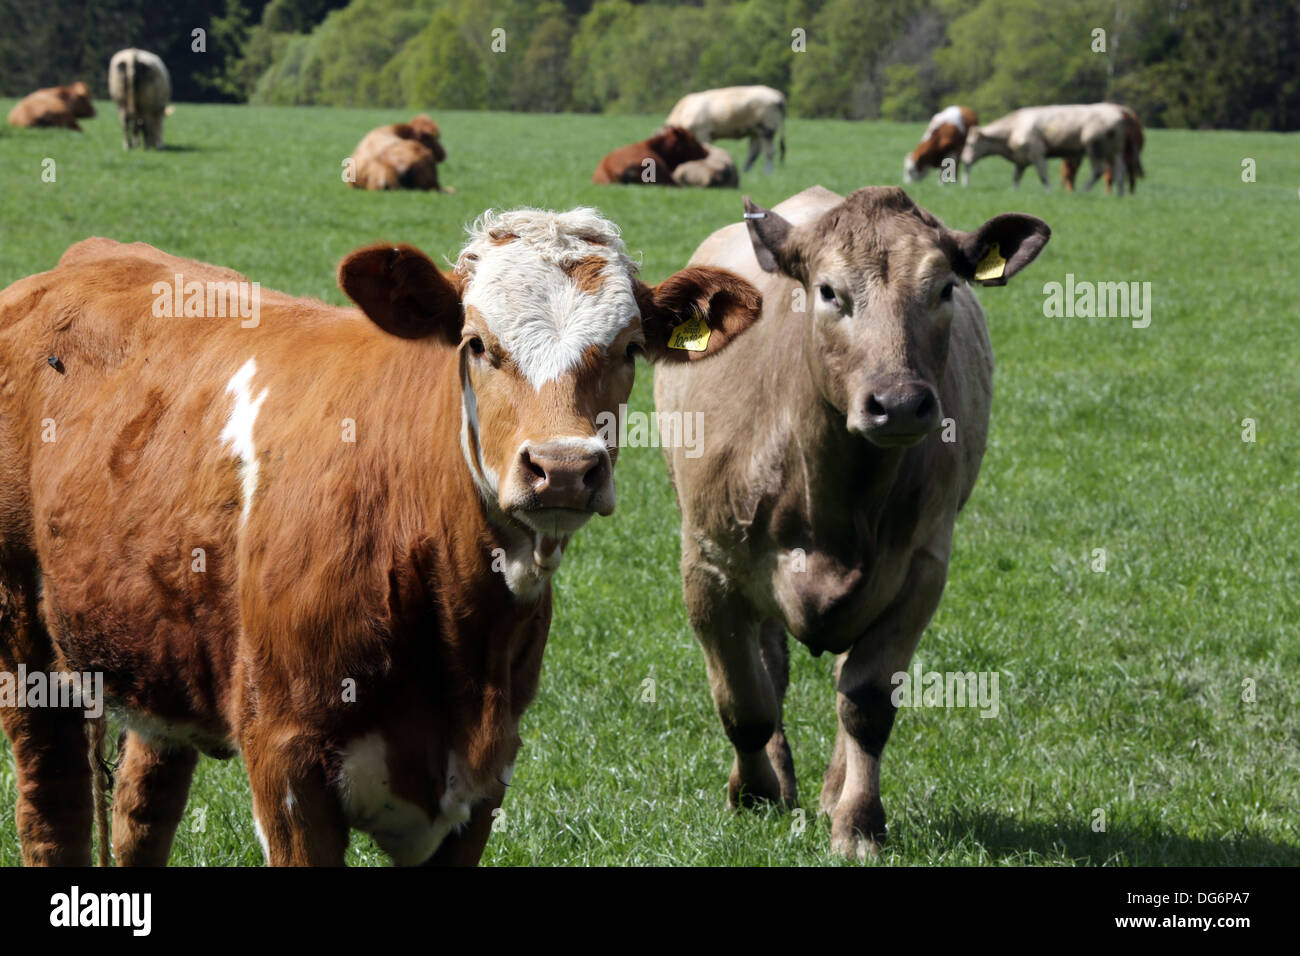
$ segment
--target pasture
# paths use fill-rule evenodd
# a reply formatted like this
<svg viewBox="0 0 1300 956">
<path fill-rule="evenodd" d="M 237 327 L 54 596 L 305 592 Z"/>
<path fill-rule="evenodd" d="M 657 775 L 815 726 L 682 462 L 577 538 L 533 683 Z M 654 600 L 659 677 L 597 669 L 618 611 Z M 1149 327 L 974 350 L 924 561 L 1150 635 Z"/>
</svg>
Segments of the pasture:
<svg viewBox="0 0 1300 956">
<path fill-rule="evenodd" d="M 970 230 L 998 212 L 1018 210 L 1045 218 L 1054 234 L 1042 256 L 1007 287 L 979 289 L 998 361 L 991 438 L 977 490 L 958 523 L 947 594 L 916 655 L 925 671 L 997 671 L 1001 705 L 995 719 L 962 708 L 900 710 L 881 773 L 891 839 L 878 864 L 1300 864 L 1300 339 L 1295 239 L 1300 221 L 1300 136 L 1150 130 L 1136 198 L 1061 192 L 1056 161 L 1050 193 L 1031 179 L 1013 192 L 1010 165 L 992 157 L 975 166 L 969 189 L 926 179 L 908 192 L 952 227 Z M 590 172 L 608 149 L 649 135 L 659 118 L 435 112 L 449 157 L 439 174 L 455 195 L 366 193 L 343 186 L 340 164 L 370 127 L 409 117 L 396 111 L 179 105 L 164 127 L 168 151 L 124 153 L 114 110 L 103 102 L 84 133 L 0 128 L 0 285 L 53 266 L 67 245 L 93 234 L 148 242 L 170 252 L 234 268 L 266 287 L 343 303 L 333 272 L 347 251 L 378 238 L 414 243 L 438 260 L 455 255 L 466 223 L 487 207 L 595 205 L 619 224 L 647 282 L 680 268 L 705 235 L 740 216 L 742 192 L 769 206 L 815 182 L 844 193 L 862 185 L 894 184 L 924 125 L 791 120 L 787 163 L 772 176 L 743 174 L 741 191 L 592 186 Z M 485 864 L 819 865 L 835 862 L 816 802 L 834 734 L 831 661 L 794 645 L 785 723 L 799 776 L 802 814 L 731 814 L 722 807 L 732 751 L 718 723 L 680 595 L 677 513 L 659 449 L 625 448 L 617 466 L 618 510 L 577 535 L 556 581 L 554 617 L 538 700 L 524 717 L 521 757 Z M 171 860 L 174 865 L 261 865 L 241 764 L 202 760 Z M 1135 329 L 1127 318 L 1046 318 L 1043 283 L 1078 280 L 1151 282 L 1151 325 Z M 7 744 L 0 744 L 0 866 L 21 863 L 13 819 L 15 781 Z M 354 834 L 349 863 L 386 863 L 368 838 Z M 652 369 L 640 366 L 632 408 L 651 410 Z M 1255 160 L 1257 182 L 1242 182 L 1242 159 Z M 56 182 L 41 181 L 44 159 L 55 160 Z M 1256 442 L 1242 441 L 1245 418 L 1255 420 Z M 744 143 L 723 143 L 742 160 Z"/>
</svg>

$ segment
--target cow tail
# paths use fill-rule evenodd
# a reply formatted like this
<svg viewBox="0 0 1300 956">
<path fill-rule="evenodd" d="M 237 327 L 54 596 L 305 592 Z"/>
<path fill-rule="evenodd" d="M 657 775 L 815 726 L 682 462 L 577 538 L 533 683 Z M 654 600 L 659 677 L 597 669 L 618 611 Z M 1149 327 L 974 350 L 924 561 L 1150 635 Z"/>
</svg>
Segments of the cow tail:
<svg viewBox="0 0 1300 956">
<path fill-rule="evenodd" d="M 136 115 L 136 57 L 134 51 L 124 62 L 126 73 L 125 91 L 126 97 L 126 107 L 129 120 L 133 123 Z"/>
<path fill-rule="evenodd" d="M 92 779 L 92 787 L 95 815 L 95 828 L 98 842 L 97 865 L 101 867 L 107 867 L 111 865 L 109 844 L 110 840 L 107 799 L 109 790 L 111 786 L 110 769 L 105 757 L 104 746 L 108 719 L 102 715 L 89 721 L 90 740 L 89 757 Z"/>
</svg>

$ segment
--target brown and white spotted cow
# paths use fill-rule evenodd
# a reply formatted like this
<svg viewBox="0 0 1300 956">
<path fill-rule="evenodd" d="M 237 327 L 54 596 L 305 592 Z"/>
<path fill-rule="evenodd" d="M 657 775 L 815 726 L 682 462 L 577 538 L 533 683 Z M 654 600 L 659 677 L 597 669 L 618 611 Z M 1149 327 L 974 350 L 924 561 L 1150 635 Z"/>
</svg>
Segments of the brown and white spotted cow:
<svg viewBox="0 0 1300 956">
<path fill-rule="evenodd" d="M 8 124 L 21 127 L 51 127 L 81 131 L 76 119 L 93 118 L 96 114 L 88 85 L 83 80 L 71 84 L 37 90 L 18 102 L 8 115 Z"/>
<path fill-rule="evenodd" d="M 954 172 L 960 172 L 960 155 L 964 147 L 968 133 L 977 123 L 977 115 L 970 107 L 951 105 L 933 116 L 919 144 L 904 160 L 904 181 L 909 183 L 921 181 L 930 168 L 940 167 L 946 159 L 954 159 L 956 166 Z"/>
<path fill-rule="evenodd" d="M 596 420 L 628 399 L 637 355 L 671 363 L 714 354 L 757 319 L 761 303 L 752 285 L 721 269 L 687 268 L 652 288 L 639 281 L 615 226 L 591 208 L 558 213 L 527 209 L 481 216 L 449 275 L 411 245 L 372 245 L 349 254 L 339 266 L 339 283 L 359 310 L 261 290 L 253 319 L 202 317 L 206 291 L 244 276 L 140 245 L 91 238 L 70 248 L 55 269 L 13 283 L 0 296 L 0 670 L 102 672 L 106 697 L 130 728 L 116 778 L 111 837 L 121 864 L 165 864 L 199 752 L 221 757 L 241 752 L 250 778 L 257 831 L 270 864 L 342 864 L 351 828 L 365 831 L 399 864 L 478 861 L 516 759 L 520 715 L 535 695 L 551 614 L 551 580 L 575 531 L 614 508 L 614 448 L 606 447 Z M 15 753 L 18 831 L 28 864 L 87 864 L 92 812 L 82 710 L 3 707 L 0 716 Z M 714 329 L 706 353 L 668 349 L 672 328 L 702 314 Z M 185 310 L 166 315 L 180 285 Z"/>
<path fill-rule="evenodd" d="M 814 651 L 836 654 L 838 735 L 821 794 L 821 808 L 832 816 L 832 847 L 851 857 L 874 853 L 886 831 L 879 782 L 880 758 L 895 718 L 892 675 L 905 670 L 945 586 L 956 515 L 972 492 L 984 452 L 992 391 L 992 354 L 983 314 L 969 283 L 1002 284 L 1035 259 L 1051 234 L 1045 222 L 1024 214 L 999 214 L 969 233 L 950 229 L 897 188 L 864 188 L 844 197 L 814 186 L 767 211 L 746 201 L 747 226 L 737 223 L 712 234 L 697 250 L 690 263 L 732 269 L 752 281 L 763 295 L 765 318 L 723 355 L 687 376 L 668 366 L 656 370 L 656 406 L 661 415 L 690 409 L 709 422 L 712 438 L 694 457 L 667 451 L 682 517 L 682 584 L 691 625 L 704 652 L 714 702 L 735 754 L 728 792 L 731 806 L 767 799 L 788 807 L 798 803 L 794 764 L 781 725 L 788 672 L 787 631 Z M 950 436 L 937 433 L 946 417 L 953 422 Z"/>
</svg>

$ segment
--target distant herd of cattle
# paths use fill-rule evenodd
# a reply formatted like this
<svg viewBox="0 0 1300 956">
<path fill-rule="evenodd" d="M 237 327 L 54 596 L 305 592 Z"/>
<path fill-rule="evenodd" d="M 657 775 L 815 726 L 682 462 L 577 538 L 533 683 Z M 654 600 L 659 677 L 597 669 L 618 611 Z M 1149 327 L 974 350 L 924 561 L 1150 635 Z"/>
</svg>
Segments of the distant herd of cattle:
<svg viewBox="0 0 1300 956">
<path fill-rule="evenodd" d="M 895 718 L 891 676 L 906 669 L 944 589 L 956 516 L 973 490 L 987 441 L 993 362 L 984 314 L 971 285 L 1002 286 L 1037 257 L 1051 237 L 1047 223 L 1022 213 L 998 214 L 970 232 L 950 228 L 897 187 L 866 187 L 843 197 L 815 185 L 766 210 L 744 199 L 744 219 L 707 237 L 682 269 L 653 287 L 641 282 L 616 225 L 592 209 L 486 211 L 446 273 L 412 245 L 381 243 L 350 252 L 336 273 L 351 309 L 263 290 L 257 325 L 155 319 L 156 289 L 182 282 L 238 290 L 244 275 L 138 244 L 91 237 L 68 248 L 55 268 L 0 290 L 0 670 L 101 672 L 107 698 L 126 725 L 113 782 L 111 846 L 119 864 L 165 864 L 200 754 L 243 757 L 251 784 L 256 832 L 270 864 L 342 864 L 351 829 L 367 832 L 399 864 L 478 862 L 520 749 L 519 720 L 536 693 L 552 612 L 551 581 L 573 536 L 592 516 L 612 513 L 617 446 L 600 424 L 628 401 L 638 356 L 656 364 L 655 403 L 661 419 L 703 413 L 713 436 L 702 448 L 665 448 L 681 516 L 682 586 L 720 720 L 734 751 L 727 804 L 798 806 L 795 766 L 782 728 L 790 633 L 814 652 L 835 654 L 838 733 L 820 795 L 835 852 L 857 859 L 876 854 L 886 833 L 879 764 Z M 1019 110 L 984 128 L 962 107 L 941 111 L 904 165 L 908 181 L 999 154 L 1045 178 L 1045 159 L 1065 158 L 1069 186 L 1083 156 L 1122 191 L 1140 172 L 1141 127 L 1130 110 L 1104 104 Z M 93 821 L 106 814 L 99 757 L 88 762 L 80 710 L 0 706 L 17 773 L 17 827 L 28 864 L 89 864 Z M 693 93 L 676 106 L 665 129 L 604 158 L 595 181 L 735 186 L 736 167 L 711 139 L 751 136 L 747 169 L 784 142 L 785 97 L 761 87 Z M 353 154 L 356 188 L 439 190 L 440 129 L 420 116 L 368 132 Z M 123 50 L 109 79 L 127 142 L 160 148 L 166 71 L 152 55 Z M 15 108 L 11 123 L 73 127 L 93 112 L 84 83 L 35 92 Z"/>
<path fill-rule="evenodd" d="M 952 105 L 933 116 L 918 146 L 904 161 L 904 182 L 918 182 L 929 169 L 948 167 L 967 184 L 970 166 L 986 155 L 1000 155 L 1015 164 L 1014 182 L 1017 186 L 1025 169 L 1033 165 L 1044 187 L 1048 186 L 1046 159 L 1063 159 L 1063 183 L 1070 192 L 1083 157 L 1090 159 L 1093 173 L 1085 191 L 1104 175 L 1108 195 L 1115 184 L 1120 195 L 1143 174 L 1140 155 L 1144 139 L 1140 122 L 1132 109 L 1108 103 L 1036 107 L 1017 110 L 982 128 L 971 108 Z M 712 144 L 715 139 L 750 139 L 744 170 L 749 172 L 761 152 L 766 173 L 772 173 L 778 136 L 782 161 L 785 156 L 786 96 L 767 86 L 738 86 L 687 94 L 671 109 L 664 127 L 645 140 L 617 148 L 602 159 L 591 178 L 594 183 L 736 188 L 740 173 L 728 152 Z M 423 114 L 406 123 L 390 124 L 368 132 L 351 155 L 349 181 L 355 188 L 375 190 L 412 189 L 442 191 L 436 167 L 447 159 L 437 124 Z M 120 113 L 128 150 L 138 133 L 143 146 L 162 148 L 162 118 L 169 112 L 170 80 L 162 60 L 148 51 L 128 49 L 113 55 L 109 73 L 110 94 Z M 80 128 L 76 120 L 96 115 L 86 83 L 40 89 L 18 102 L 7 119 L 12 126 Z"/>
</svg>

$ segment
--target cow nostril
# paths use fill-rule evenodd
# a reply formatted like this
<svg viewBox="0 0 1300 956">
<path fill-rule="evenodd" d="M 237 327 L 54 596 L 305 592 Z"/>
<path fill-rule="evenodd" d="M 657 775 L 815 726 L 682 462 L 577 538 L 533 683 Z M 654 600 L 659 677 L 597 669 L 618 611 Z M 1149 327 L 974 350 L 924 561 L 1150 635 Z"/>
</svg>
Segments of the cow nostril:
<svg viewBox="0 0 1300 956">
<path fill-rule="evenodd" d="M 934 398 L 932 392 L 926 391 L 922 396 L 915 409 L 915 415 L 918 420 L 924 420 L 928 418 L 934 409 Z"/>
<path fill-rule="evenodd" d="M 606 470 L 604 461 L 599 461 L 585 473 L 583 477 L 583 484 L 586 489 L 595 489 L 604 483 Z"/>
<path fill-rule="evenodd" d="M 545 482 L 547 475 L 545 469 L 534 461 L 526 450 L 521 453 L 522 464 L 526 472 L 540 482 Z"/>
<path fill-rule="evenodd" d="M 869 396 L 867 404 L 867 414 L 873 418 L 888 417 L 888 412 L 884 405 L 880 402 L 875 394 Z"/>
</svg>

